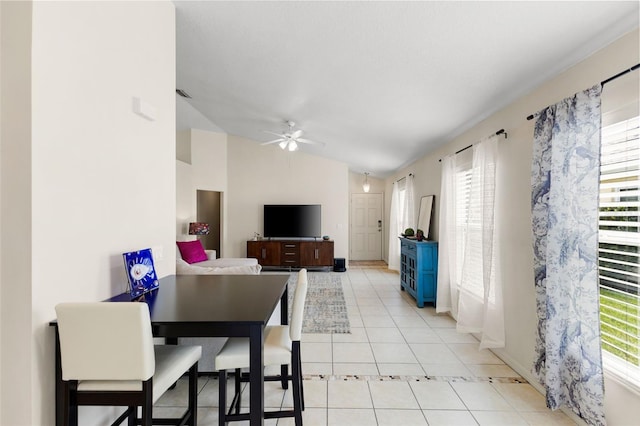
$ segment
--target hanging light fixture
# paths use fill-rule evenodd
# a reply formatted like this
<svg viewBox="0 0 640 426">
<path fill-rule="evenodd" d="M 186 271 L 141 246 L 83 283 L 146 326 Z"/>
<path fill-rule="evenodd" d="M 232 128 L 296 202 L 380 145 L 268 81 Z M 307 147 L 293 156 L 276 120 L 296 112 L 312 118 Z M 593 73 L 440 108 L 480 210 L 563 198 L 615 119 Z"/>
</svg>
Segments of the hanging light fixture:
<svg viewBox="0 0 640 426">
<path fill-rule="evenodd" d="M 368 193 L 370 189 L 370 185 L 368 181 L 368 177 L 369 173 L 364 171 L 365 179 L 363 183 L 363 189 L 365 193 Z"/>
</svg>

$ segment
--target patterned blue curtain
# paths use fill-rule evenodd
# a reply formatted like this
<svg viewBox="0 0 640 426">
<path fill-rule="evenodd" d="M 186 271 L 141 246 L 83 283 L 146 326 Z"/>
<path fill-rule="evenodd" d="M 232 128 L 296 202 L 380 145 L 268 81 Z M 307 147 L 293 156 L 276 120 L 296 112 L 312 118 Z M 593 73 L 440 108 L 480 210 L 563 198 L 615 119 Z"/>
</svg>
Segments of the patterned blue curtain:
<svg viewBox="0 0 640 426">
<path fill-rule="evenodd" d="M 532 221 L 534 249 L 534 266 L 538 321 L 533 372 L 546 390 L 547 407 L 554 409 L 566 405 L 590 425 L 604 425 L 604 389 L 600 338 L 598 272 L 598 207 L 600 156 L 600 103 L 601 85 L 597 85 L 547 108 L 539 113 L 535 124 L 532 171 Z"/>
</svg>

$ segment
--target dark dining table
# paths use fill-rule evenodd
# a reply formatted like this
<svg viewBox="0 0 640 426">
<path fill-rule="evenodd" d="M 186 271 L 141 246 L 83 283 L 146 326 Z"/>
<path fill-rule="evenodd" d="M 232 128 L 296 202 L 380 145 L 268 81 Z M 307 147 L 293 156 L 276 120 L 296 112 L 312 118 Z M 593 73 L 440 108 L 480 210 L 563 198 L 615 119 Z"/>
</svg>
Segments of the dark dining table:
<svg viewBox="0 0 640 426">
<path fill-rule="evenodd" d="M 166 338 L 175 342 L 180 337 L 248 337 L 250 342 L 250 425 L 262 425 L 264 420 L 264 381 L 263 358 L 264 328 L 279 302 L 281 302 L 281 324 L 288 324 L 288 295 L 287 288 L 288 274 L 267 274 L 262 275 L 171 275 L 160 279 L 158 289 L 146 294 L 141 301 L 147 303 L 149 307 L 153 336 Z M 66 396 L 66 387 L 62 377 L 59 341 L 56 320 L 49 324 L 56 327 L 56 425 L 65 424 L 63 413 Z M 106 300 L 110 302 L 122 302 L 131 301 L 128 293 L 123 293 Z"/>
</svg>

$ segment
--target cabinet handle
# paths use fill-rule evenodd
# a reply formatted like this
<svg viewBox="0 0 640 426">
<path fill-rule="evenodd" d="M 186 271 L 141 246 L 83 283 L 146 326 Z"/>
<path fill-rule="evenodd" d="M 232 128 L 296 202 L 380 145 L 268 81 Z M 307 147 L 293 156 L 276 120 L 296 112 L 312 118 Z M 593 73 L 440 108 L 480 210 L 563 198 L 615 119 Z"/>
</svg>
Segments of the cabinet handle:
<svg viewBox="0 0 640 426">
<path fill-rule="evenodd" d="M 262 248 L 261 251 L 262 249 L 262 257 L 263 259 L 266 258 L 266 248 Z"/>
<path fill-rule="evenodd" d="M 317 260 L 319 257 L 319 249 L 316 248 L 315 251 L 315 259 Z"/>
</svg>

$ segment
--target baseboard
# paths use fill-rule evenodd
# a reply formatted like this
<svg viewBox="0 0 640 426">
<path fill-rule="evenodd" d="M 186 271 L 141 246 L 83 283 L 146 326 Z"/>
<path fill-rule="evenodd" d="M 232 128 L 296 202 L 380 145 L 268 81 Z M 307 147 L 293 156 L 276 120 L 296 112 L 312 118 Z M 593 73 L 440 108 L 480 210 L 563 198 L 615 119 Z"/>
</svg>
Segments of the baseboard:
<svg viewBox="0 0 640 426">
<path fill-rule="evenodd" d="M 274 266 L 262 266 L 262 270 L 267 271 L 290 272 L 294 272 L 298 271 L 304 268 L 302 267 L 296 267 Z M 319 266 L 321 267 L 304 267 L 308 271 L 319 272 L 329 272 L 333 271 L 333 266 Z"/>
</svg>

